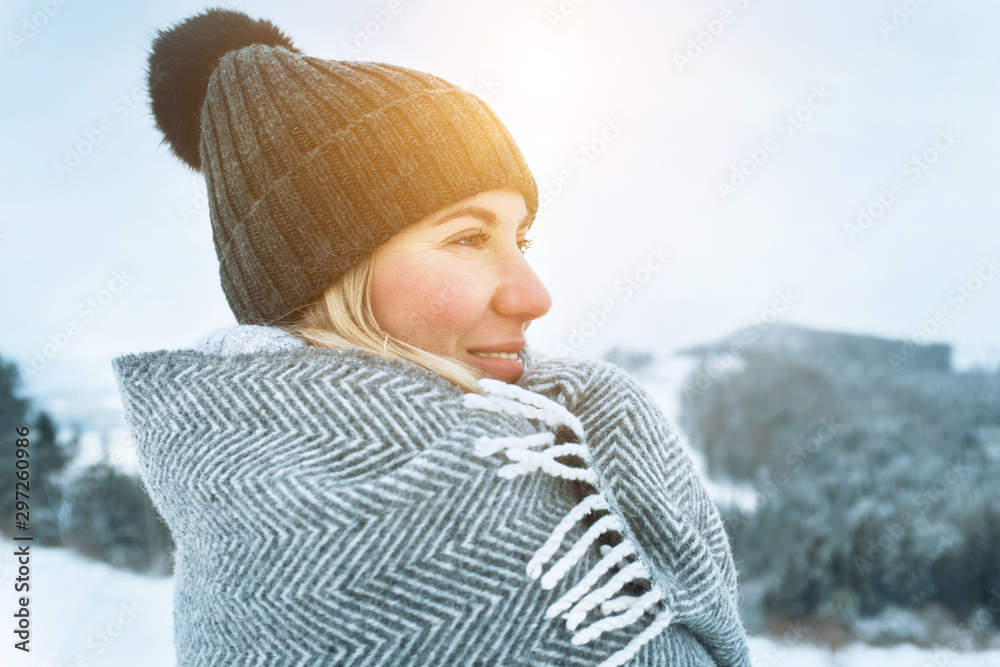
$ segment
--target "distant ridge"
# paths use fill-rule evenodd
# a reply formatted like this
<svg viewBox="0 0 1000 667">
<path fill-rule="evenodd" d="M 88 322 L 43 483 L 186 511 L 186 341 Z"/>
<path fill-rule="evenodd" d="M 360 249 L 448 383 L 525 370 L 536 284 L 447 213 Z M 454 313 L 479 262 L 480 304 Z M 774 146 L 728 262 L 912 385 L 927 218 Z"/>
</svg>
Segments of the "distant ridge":
<svg viewBox="0 0 1000 667">
<path fill-rule="evenodd" d="M 716 341 L 676 350 L 675 355 L 701 358 L 728 354 L 735 348 L 738 357 L 741 350 L 749 349 L 798 358 L 808 356 L 815 362 L 823 364 L 859 363 L 867 365 L 888 364 L 892 355 L 905 356 L 908 362 L 905 367 L 911 370 L 930 370 L 948 373 L 952 371 L 952 345 L 940 343 L 915 345 L 909 341 L 869 335 L 816 329 L 788 323 L 775 323 L 763 329 L 739 330 Z"/>
</svg>

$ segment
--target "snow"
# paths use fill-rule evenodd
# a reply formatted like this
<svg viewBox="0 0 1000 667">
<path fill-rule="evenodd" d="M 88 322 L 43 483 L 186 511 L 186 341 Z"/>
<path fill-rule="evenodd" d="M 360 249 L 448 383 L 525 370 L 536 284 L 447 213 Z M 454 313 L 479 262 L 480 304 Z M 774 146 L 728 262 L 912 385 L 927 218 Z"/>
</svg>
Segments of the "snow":
<svg viewBox="0 0 1000 667">
<path fill-rule="evenodd" d="M 0 663 L 6 667 L 132 667 L 171 667 L 175 664 L 172 637 L 173 579 L 137 575 L 86 559 L 68 550 L 32 546 L 30 568 L 31 654 L 14 649 L 9 630 L 4 633 L 4 642 L 0 652 Z M 1000 667 L 1000 652 L 956 654 L 945 651 L 923 651 L 910 645 L 888 648 L 877 648 L 858 644 L 838 651 L 755 636 L 749 640 L 754 667 Z M 17 606 L 13 586 L 17 573 L 14 542 L 0 537 L 0 591 L 0 615 L 10 620 Z"/>
<path fill-rule="evenodd" d="M 860 643 L 835 651 L 814 646 L 792 644 L 761 637 L 752 637 L 750 641 L 751 659 L 754 667 L 968 667 L 1000 667 L 1000 651 L 969 653 L 956 653 L 945 650 L 924 650 L 908 644 L 887 648 L 871 647 Z"/>
<path fill-rule="evenodd" d="M 18 545 L 26 544 L 0 537 L 0 614 L 5 620 L 0 662 L 5 667 L 134 667 L 137 663 L 147 667 L 171 667 L 175 664 L 172 640 L 173 579 L 142 576 L 89 560 L 67 549 L 30 547 L 29 613 L 31 622 L 30 654 L 15 649 L 12 619 L 22 593 L 15 592 L 18 564 L 14 553 Z"/>
</svg>

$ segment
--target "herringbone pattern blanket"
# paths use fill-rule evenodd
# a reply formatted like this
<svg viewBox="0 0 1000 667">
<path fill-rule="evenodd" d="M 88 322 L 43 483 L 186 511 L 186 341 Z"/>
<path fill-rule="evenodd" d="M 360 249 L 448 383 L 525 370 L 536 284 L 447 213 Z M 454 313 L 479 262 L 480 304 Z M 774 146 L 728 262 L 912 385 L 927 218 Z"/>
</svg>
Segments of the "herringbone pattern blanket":
<svg viewBox="0 0 1000 667">
<path fill-rule="evenodd" d="M 142 480 L 177 542 L 174 628 L 178 665 L 592 666 L 749 665 L 745 634 L 739 620 L 736 575 L 725 534 L 676 433 L 632 376 L 609 363 L 543 360 L 529 365 L 517 386 L 484 379 L 482 394 L 466 394 L 434 374 L 402 360 L 385 360 L 360 352 L 299 347 L 274 342 L 224 353 L 161 350 L 117 357 L 113 365 L 138 453 Z"/>
</svg>

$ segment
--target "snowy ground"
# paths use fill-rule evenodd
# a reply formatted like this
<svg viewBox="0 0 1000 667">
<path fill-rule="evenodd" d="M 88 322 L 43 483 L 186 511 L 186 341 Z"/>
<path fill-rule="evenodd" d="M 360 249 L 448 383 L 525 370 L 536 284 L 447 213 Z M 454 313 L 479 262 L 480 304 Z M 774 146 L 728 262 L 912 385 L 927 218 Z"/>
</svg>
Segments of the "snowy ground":
<svg viewBox="0 0 1000 667">
<path fill-rule="evenodd" d="M 909 644 L 890 648 L 878 648 L 857 644 L 835 652 L 811 646 L 790 646 L 760 637 L 754 637 L 750 642 L 752 663 L 754 667 L 987 667 L 1000 667 L 1000 651 L 961 654 L 944 651 L 924 651 Z"/>
<path fill-rule="evenodd" d="M 17 598 L 24 593 L 15 593 L 14 586 L 18 574 L 14 542 L 0 537 L 0 614 L 4 620 L 3 643 L 0 647 L 0 665 L 7 667 L 137 667 L 170 667 L 174 665 L 171 629 L 173 579 L 139 576 L 85 559 L 66 549 L 30 547 L 30 587 L 31 651 L 28 655 L 14 648 L 12 616 L 17 607 Z"/>
<path fill-rule="evenodd" d="M 173 580 L 138 576 L 84 559 L 67 550 L 31 547 L 30 579 L 31 653 L 27 655 L 13 648 L 10 622 L 16 603 L 13 586 L 18 575 L 13 542 L 0 538 L 0 615 L 5 619 L 0 664 L 9 667 L 165 667 L 174 666 L 171 627 Z M 925 652 L 910 646 L 882 649 L 858 645 L 836 652 L 756 637 L 751 640 L 754 667 L 1000 667 L 1000 651 L 961 655 L 944 652 Z"/>
</svg>

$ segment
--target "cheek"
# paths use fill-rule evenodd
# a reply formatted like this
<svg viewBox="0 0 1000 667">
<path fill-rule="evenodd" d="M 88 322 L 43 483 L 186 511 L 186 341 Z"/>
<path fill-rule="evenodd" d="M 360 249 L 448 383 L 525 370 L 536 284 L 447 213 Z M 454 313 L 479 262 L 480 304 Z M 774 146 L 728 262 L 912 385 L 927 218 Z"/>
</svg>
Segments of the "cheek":
<svg viewBox="0 0 1000 667">
<path fill-rule="evenodd" d="M 377 272 L 372 287 L 372 306 L 377 321 L 387 332 L 397 338 L 431 351 L 450 352 L 456 340 L 475 327 L 477 315 L 486 308 L 472 277 L 439 262 L 428 265 L 412 262 L 396 262 L 384 272 Z"/>
</svg>

